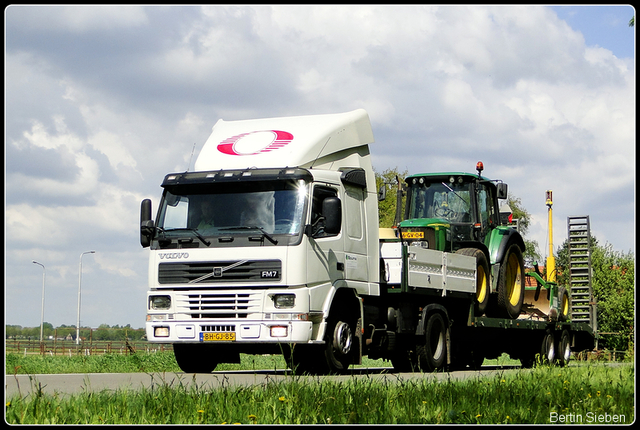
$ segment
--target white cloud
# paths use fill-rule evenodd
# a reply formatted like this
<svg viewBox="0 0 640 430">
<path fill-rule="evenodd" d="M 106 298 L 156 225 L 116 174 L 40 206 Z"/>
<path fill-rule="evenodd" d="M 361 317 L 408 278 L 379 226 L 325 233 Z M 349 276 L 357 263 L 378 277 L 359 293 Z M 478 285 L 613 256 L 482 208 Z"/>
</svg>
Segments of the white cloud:
<svg viewBox="0 0 640 430">
<path fill-rule="evenodd" d="M 20 23 L 23 27 L 44 30 L 53 30 L 77 33 L 99 30 L 115 30 L 125 27 L 136 27 L 148 23 L 144 7 L 137 6 L 116 7 L 112 6 L 87 6 L 83 5 L 55 6 L 38 6 L 10 5 L 7 11 L 7 17 Z"/>
<path fill-rule="evenodd" d="M 397 167 L 410 173 L 440 170 L 473 170 L 476 161 L 484 160 L 487 176 L 505 180 L 533 216 L 530 233 L 544 251 L 546 231 L 545 189 L 555 190 L 556 247 L 562 243 L 565 216 L 591 212 L 593 229 L 622 249 L 633 246 L 632 232 L 635 171 L 635 78 L 632 60 L 619 60 L 609 50 L 585 45 L 585 39 L 547 8 L 535 6 L 484 7 L 380 6 L 317 6 L 91 7 L 10 6 L 7 10 L 6 94 L 6 172 L 7 300 L 15 304 L 32 258 L 43 258 L 58 275 L 51 277 L 52 288 L 64 288 L 77 274 L 77 254 L 93 247 L 99 252 L 89 270 L 105 285 L 132 291 L 144 301 L 145 253 L 138 245 L 139 202 L 144 198 L 159 199 L 164 174 L 187 169 L 195 142 L 194 160 L 218 118 L 229 120 L 286 115 L 340 112 L 362 107 L 369 112 L 376 142 L 371 149 L 377 171 Z M 121 306 L 136 319 L 112 322 L 122 324 L 138 321 L 143 304 Z M 97 306 L 96 325 L 108 321 Z"/>
</svg>

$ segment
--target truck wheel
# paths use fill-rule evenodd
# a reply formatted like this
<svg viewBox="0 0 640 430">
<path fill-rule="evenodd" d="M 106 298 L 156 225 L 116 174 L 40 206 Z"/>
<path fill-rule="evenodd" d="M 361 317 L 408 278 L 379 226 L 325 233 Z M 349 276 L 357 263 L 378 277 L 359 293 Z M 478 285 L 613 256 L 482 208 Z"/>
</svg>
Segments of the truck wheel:
<svg viewBox="0 0 640 430">
<path fill-rule="evenodd" d="M 560 321 L 567 321 L 570 317 L 570 302 L 568 293 L 565 287 L 561 287 L 558 292 L 559 304 L 559 314 L 558 316 Z"/>
<path fill-rule="evenodd" d="M 193 344 L 173 344 L 174 355 L 177 363 L 181 370 L 186 373 L 211 373 L 216 367 L 218 362 L 213 359 L 214 355 L 212 350 L 209 345 Z"/>
<path fill-rule="evenodd" d="M 444 319 L 440 313 L 432 313 L 428 318 L 425 330 L 425 343 L 418 345 L 417 349 L 418 357 L 419 368 L 425 372 L 431 372 L 437 370 L 443 369 L 446 363 L 447 348 L 446 336 L 447 326 Z"/>
<path fill-rule="evenodd" d="M 354 335 L 355 325 L 351 325 L 344 321 L 331 321 L 331 317 L 330 319 L 325 337 L 324 357 L 326 362 L 328 373 L 345 373 L 351 361 L 351 349 L 355 342 Z"/>
<path fill-rule="evenodd" d="M 520 314 L 524 299 L 524 263 L 521 250 L 518 245 L 514 244 L 509 247 L 501 266 L 498 279 L 498 284 L 497 288 L 498 292 L 497 302 L 499 310 L 506 318 L 516 319 Z"/>
<path fill-rule="evenodd" d="M 556 359 L 556 345 L 554 333 L 550 330 L 543 339 L 540 357 L 542 364 L 553 364 Z"/>
<path fill-rule="evenodd" d="M 489 284 L 490 286 L 489 275 L 490 274 L 488 261 L 485 254 L 480 249 L 474 248 L 463 248 L 456 251 L 456 253 L 473 257 L 476 259 L 476 296 L 475 315 L 480 316 L 486 312 L 489 301 Z"/>
<path fill-rule="evenodd" d="M 571 340 L 569 331 L 565 329 L 562 332 L 560 339 L 558 343 L 557 354 L 557 361 L 560 366 L 563 366 L 569 363 L 571 354 Z"/>
</svg>

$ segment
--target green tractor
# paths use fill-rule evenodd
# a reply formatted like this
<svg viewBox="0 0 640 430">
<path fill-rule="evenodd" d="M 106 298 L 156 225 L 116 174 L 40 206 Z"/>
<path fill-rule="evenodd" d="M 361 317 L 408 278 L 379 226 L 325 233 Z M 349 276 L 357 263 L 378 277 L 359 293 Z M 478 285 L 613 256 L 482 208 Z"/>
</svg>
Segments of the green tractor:
<svg viewBox="0 0 640 430">
<path fill-rule="evenodd" d="M 416 174 L 406 178 L 406 203 L 404 221 L 397 223 L 402 240 L 409 245 L 445 252 L 451 252 L 476 257 L 477 267 L 475 316 L 483 315 L 514 319 L 520 315 L 523 303 L 525 290 L 523 253 L 525 249 L 523 238 L 515 228 L 508 226 L 506 221 L 502 219 L 498 199 L 507 199 L 507 184 L 500 181 L 493 181 L 481 176 L 483 164 L 479 161 L 476 166 L 477 174 L 459 172 Z"/>
</svg>

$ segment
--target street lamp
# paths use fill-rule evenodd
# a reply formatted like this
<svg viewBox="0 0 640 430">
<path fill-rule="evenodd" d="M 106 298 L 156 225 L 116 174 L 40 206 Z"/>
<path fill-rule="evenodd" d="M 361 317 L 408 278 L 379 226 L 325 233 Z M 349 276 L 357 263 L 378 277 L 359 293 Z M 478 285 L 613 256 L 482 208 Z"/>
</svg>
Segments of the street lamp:
<svg viewBox="0 0 640 430">
<path fill-rule="evenodd" d="M 41 316 L 40 335 L 40 343 L 44 342 L 43 341 L 43 334 L 44 312 L 45 290 L 45 278 L 46 270 L 44 265 L 34 260 L 31 262 L 38 265 L 40 265 L 43 269 L 42 294 Z"/>
<path fill-rule="evenodd" d="M 78 296 L 77 315 L 76 338 L 76 345 L 80 345 L 79 344 L 80 317 L 81 295 L 81 290 L 82 268 L 82 256 L 86 254 L 92 254 L 96 251 L 87 251 L 80 254 L 79 273 L 79 281 Z"/>
</svg>

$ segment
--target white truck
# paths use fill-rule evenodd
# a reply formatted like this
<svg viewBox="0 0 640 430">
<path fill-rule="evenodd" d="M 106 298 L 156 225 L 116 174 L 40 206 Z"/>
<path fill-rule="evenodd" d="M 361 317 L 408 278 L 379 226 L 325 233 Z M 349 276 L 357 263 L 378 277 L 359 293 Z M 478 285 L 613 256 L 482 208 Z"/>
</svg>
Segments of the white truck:
<svg viewBox="0 0 640 430">
<path fill-rule="evenodd" d="M 423 219 L 407 219 L 396 229 L 379 229 L 376 183 L 368 145 L 374 141 L 368 115 L 362 108 L 348 113 L 235 121 L 218 120 L 196 161 L 194 171 L 166 175 L 162 184 L 164 191 L 154 222 L 149 199 L 141 203 L 141 245 L 150 249 L 146 331 L 148 342 L 172 344 L 176 359 L 183 372 L 211 373 L 220 362 L 238 362 L 240 353 L 259 354 L 282 353 L 296 372 L 325 373 L 344 372 L 350 364 L 360 363 L 362 356 L 389 359 L 397 370 L 478 367 L 484 359 L 506 352 L 530 366 L 538 353 L 552 360 L 567 361 L 571 350 L 588 348 L 594 334 L 586 324 L 573 324 L 566 318 L 537 318 L 523 310 L 524 287 L 519 234 L 506 226 L 492 230 L 500 224 L 496 197 L 506 197 L 506 185 L 468 174 L 445 174 L 452 182 L 433 176 L 436 186 L 444 185 L 434 204 L 450 195 L 450 208 L 457 206 L 454 195 L 467 200 L 467 220 L 454 221 L 450 212 Z M 408 193 L 407 214 L 421 205 L 420 189 L 429 175 L 417 176 L 406 184 L 417 189 Z M 491 215 L 483 221 L 475 196 L 483 186 L 488 193 L 482 201 Z M 457 241 L 461 230 L 472 232 L 465 240 Z M 475 191 L 462 198 L 464 186 Z M 506 250 L 503 238 L 511 239 Z"/>
</svg>

